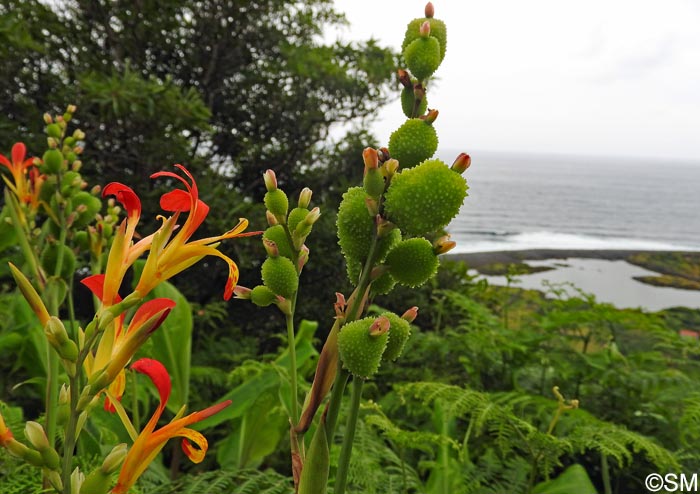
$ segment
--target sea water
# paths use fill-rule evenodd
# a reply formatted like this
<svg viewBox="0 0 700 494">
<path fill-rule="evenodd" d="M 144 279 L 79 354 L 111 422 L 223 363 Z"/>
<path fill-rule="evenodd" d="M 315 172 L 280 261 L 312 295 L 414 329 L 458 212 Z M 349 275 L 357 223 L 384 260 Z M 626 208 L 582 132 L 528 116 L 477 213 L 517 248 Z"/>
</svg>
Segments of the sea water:
<svg viewBox="0 0 700 494">
<path fill-rule="evenodd" d="M 458 216 L 451 224 L 449 230 L 457 244 L 456 252 L 472 252 L 545 248 L 554 249 L 695 250 L 700 250 L 700 162 L 680 162 L 669 160 L 655 160 L 473 152 L 472 165 L 465 173 L 470 187 L 468 197 Z M 458 153 L 446 151 L 438 155 L 450 164 Z"/>
</svg>

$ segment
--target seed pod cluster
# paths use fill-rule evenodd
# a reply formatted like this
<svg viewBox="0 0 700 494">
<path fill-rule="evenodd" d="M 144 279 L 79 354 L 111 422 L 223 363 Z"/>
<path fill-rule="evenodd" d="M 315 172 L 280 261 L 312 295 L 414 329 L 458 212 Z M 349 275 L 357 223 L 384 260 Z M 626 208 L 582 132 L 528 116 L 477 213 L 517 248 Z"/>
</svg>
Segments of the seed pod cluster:
<svg viewBox="0 0 700 494">
<path fill-rule="evenodd" d="M 371 330 L 376 318 L 368 317 L 345 324 L 338 335 L 338 348 L 343 365 L 353 375 L 363 378 L 371 378 L 378 370 L 389 338 L 387 330 L 374 335 Z"/>
</svg>

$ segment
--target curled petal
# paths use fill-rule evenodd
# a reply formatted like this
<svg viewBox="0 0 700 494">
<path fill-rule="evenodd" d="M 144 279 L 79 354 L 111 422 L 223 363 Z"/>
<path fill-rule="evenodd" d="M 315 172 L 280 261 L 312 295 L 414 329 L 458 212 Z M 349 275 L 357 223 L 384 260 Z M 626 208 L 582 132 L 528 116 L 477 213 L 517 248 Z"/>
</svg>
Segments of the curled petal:
<svg viewBox="0 0 700 494">
<path fill-rule="evenodd" d="M 172 212 L 179 211 L 189 211 L 193 205 L 192 196 L 187 192 L 181 189 L 176 189 L 162 195 L 160 201 L 160 205 L 163 210 Z"/>
<path fill-rule="evenodd" d="M 171 390 L 171 379 L 166 369 L 163 364 L 156 360 L 147 358 L 141 358 L 132 364 L 132 369 L 149 377 L 158 390 L 161 404 L 159 408 L 163 409 L 167 403 Z"/>
<path fill-rule="evenodd" d="M 200 433 L 191 429 L 184 428 L 176 435 L 183 437 L 181 445 L 183 451 L 193 463 L 200 463 L 205 457 L 208 447 L 208 440 Z M 198 447 L 196 448 L 192 447 L 192 442 Z"/>
<path fill-rule="evenodd" d="M 129 187 L 118 182 L 113 182 L 104 187 L 102 195 L 103 197 L 110 196 L 115 196 L 116 198 L 125 208 L 129 217 L 134 217 L 132 216 L 140 217 L 141 211 L 141 205 L 140 200 L 134 191 Z"/>
</svg>

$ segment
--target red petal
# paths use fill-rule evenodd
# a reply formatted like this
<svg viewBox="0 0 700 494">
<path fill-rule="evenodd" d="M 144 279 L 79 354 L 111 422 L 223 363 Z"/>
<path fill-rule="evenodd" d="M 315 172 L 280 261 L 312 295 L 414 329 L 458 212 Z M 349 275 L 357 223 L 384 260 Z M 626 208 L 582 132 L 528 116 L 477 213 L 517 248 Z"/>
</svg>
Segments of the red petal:
<svg viewBox="0 0 700 494">
<path fill-rule="evenodd" d="M 117 197 L 116 198 L 126 209 L 128 216 L 132 216 L 135 212 L 136 217 L 141 215 L 141 205 L 140 200 L 133 190 L 129 187 L 118 182 L 112 182 L 105 187 L 102 194 L 103 198 L 110 195 Z"/>
<path fill-rule="evenodd" d="M 102 300 L 105 277 L 105 274 L 98 274 L 87 277 L 81 280 L 81 284 L 87 287 L 98 299 Z"/>
<path fill-rule="evenodd" d="M 176 304 L 173 300 L 166 298 L 158 298 L 149 301 L 140 306 L 136 312 L 129 325 L 129 331 L 141 325 L 151 318 L 160 314 L 159 318 L 153 327 L 150 331 L 151 332 L 155 331 L 162 323 Z"/>
<path fill-rule="evenodd" d="M 160 206 L 163 210 L 175 212 L 180 211 L 189 211 L 194 203 L 192 196 L 187 192 L 181 189 L 175 189 L 161 196 L 160 202 Z"/>
<path fill-rule="evenodd" d="M 131 368 L 136 371 L 146 375 L 149 377 L 158 390 L 160 397 L 161 407 L 164 407 L 168 400 L 171 390 L 171 382 L 169 374 L 163 364 L 156 360 L 147 358 L 141 358 L 132 364 Z"/>
<path fill-rule="evenodd" d="M 13 145 L 12 152 L 12 160 L 14 164 L 22 164 L 26 155 L 26 147 L 23 143 L 19 142 Z"/>
<path fill-rule="evenodd" d="M 207 216 L 210 209 L 208 205 L 201 200 L 197 200 L 194 213 L 190 213 L 192 216 L 190 225 L 188 229 L 193 233 L 200 226 Z"/>
<path fill-rule="evenodd" d="M 196 417 L 195 421 L 190 423 L 198 422 L 205 419 L 217 413 L 232 404 L 232 400 L 227 400 L 220 403 L 209 407 L 201 411 L 193 413 Z"/>
</svg>

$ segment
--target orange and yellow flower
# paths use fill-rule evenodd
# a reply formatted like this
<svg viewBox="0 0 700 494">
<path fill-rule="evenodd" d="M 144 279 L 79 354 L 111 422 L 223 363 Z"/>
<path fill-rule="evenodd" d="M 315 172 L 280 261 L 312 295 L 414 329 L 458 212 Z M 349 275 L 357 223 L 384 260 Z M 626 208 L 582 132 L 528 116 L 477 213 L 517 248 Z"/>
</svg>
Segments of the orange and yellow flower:
<svg viewBox="0 0 700 494">
<path fill-rule="evenodd" d="M 168 279 L 194 264 L 207 255 L 218 256 L 229 265 L 229 274 L 224 293 L 224 299 L 228 300 L 232 295 L 239 276 L 237 265 L 227 256 L 217 250 L 220 241 L 236 237 L 256 235 L 262 232 L 242 232 L 248 227 L 248 221 L 241 218 L 234 228 L 219 236 L 190 241 L 192 236 L 205 219 L 210 208 L 200 199 L 196 182 L 186 168 L 181 165 L 174 165 L 185 174 L 188 180 L 173 172 L 156 172 L 151 178 L 167 177 L 177 179 L 185 185 L 186 190 L 176 189 L 163 195 L 160 201 L 161 209 L 174 213 L 170 218 L 164 219 L 161 227 L 154 235 L 149 254 L 136 290 L 143 296 L 161 282 Z M 181 212 L 189 212 L 186 221 L 173 237 Z"/>
<path fill-rule="evenodd" d="M 122 465 L 116 486 L 112 490 L 112 494 L 126 494 L 133 485 L 159 453 L 169 439 L 176 437 L 182 437 L 182 448 L 185 454 L 195 463 L 202 462 L 208 447 L 208 442 L 202 434 L 186 427 L 217 413 L 231 404 L 230 399 L 201 411 L 192 413 L 186 416 L 174 419 L 168 424 L 156 430 L 156 426 L 167 404 L 171 389 L 171 383 L 170 378 L 164 366 L 156 360 L 144 358 L 135 362 L 131 368 L 149 377 L 158 390 L 160 397 L 160 404 L 129 450 Z"/>
<path fill-rule="evenodd" d="M 99 372 L 104 371 L 104 381 L 109 384 L 108 391 L 111 396 L 120 399 L 124 392 L 126 379 L 124 369 L 138 349 L 161 324 L 176 304 L 173 300 L 165 298 L 159 298 L 147 302 L 139 307 L 125 330 L 123 313 L 117 317 L 105 328 L 94 355 L 89 353 L 84 364 L 88 378 Z M 98 298 L 102 299 L 104 290 L 107 284 L 105 275 L 95 275 L 82 280 L 82 284 L 88 287 Z M 105 401 L 105 410 L 114 411 L 114 406 L 108 397 Z M 120 301 L 118 294 L 115 299 L 115 304 Z"/>
<path fill-rule="evenodd" d="M 26 159 L 26 147 L 24 143 L 18 142 L 12 147 L 11 156 L 11 161 L 0 153 L 0 164 L 6 167 L 12 175 L 13 181 L 11 181 L 5 176 L 3 176 L 4 181 L 22 203 L 32 203 L 32 190 L 31 183 L 29 179 L 28 169 L 34 165 L 34 157 Z"/>
</svg>

